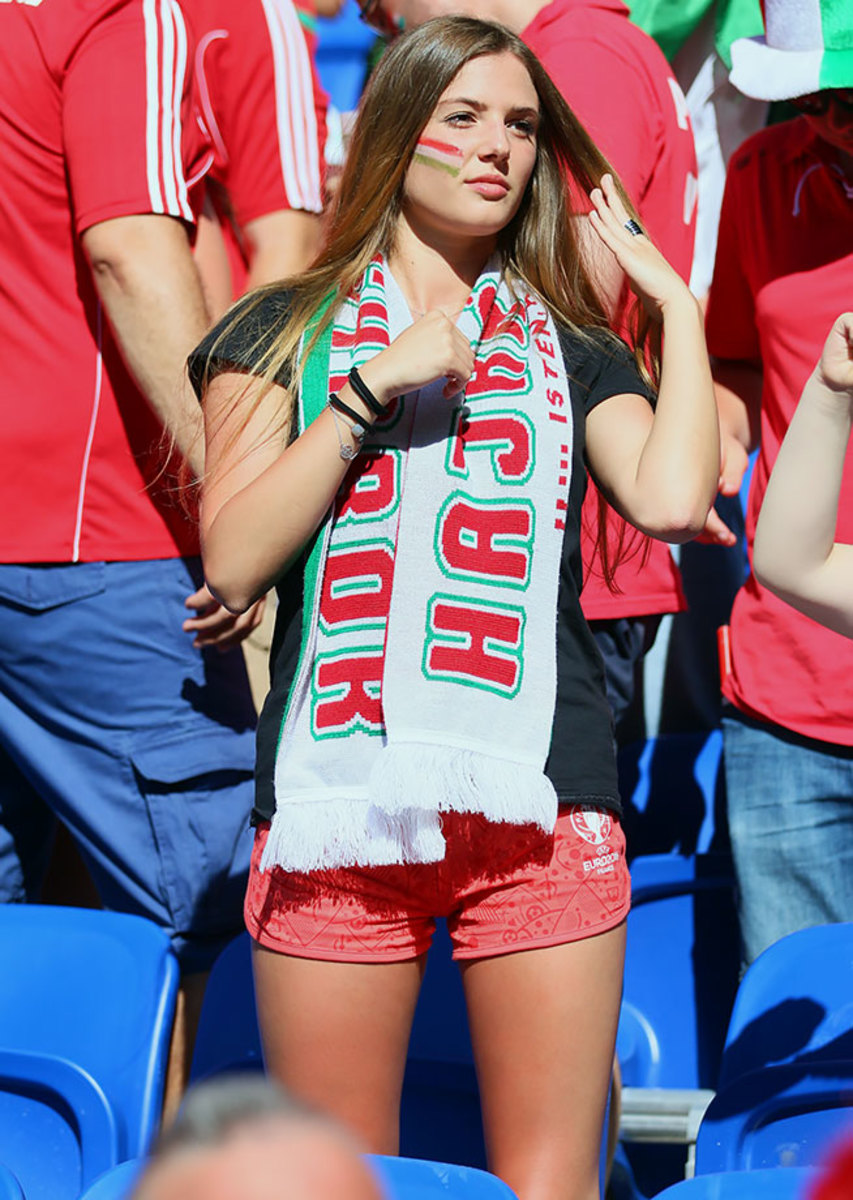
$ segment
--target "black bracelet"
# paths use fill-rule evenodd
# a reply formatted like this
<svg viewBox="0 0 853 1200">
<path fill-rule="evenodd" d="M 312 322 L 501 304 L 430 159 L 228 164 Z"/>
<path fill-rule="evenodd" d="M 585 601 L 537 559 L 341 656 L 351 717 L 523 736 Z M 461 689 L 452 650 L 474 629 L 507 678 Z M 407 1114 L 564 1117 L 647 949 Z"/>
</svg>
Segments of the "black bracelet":
<svg viewBox="0 0 853 1200">
<path fill-rule="evenodd" d="M 346 416 L 358 426 L 364 428 L 371 428 L 373 424 L 364 418 L 351 407 L 344 402 L 336 393 L 330 393 L 328 402 L 332 407 Z"/>
<path fill-rule="evenodd" d="M 386 409 L 377 399 L 366 385 L 356 367 L 352 367 L 349 373 L 348 380 L 354 391 L 370 411 L 378 418 L 386 416 Z"/>
</svg>

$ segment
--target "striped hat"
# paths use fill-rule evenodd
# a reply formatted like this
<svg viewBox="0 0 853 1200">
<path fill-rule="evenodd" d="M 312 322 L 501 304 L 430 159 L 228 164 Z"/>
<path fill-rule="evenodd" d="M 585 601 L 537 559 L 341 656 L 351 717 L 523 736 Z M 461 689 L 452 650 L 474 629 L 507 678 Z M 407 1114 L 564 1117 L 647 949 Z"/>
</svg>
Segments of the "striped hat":
<svg viewBox="0 0 853 1200">
<path fill-rule="evenodd" d="M 853 0 L 765 0 L 762 4 L 765 20 L 766 36 L 738 39 L 731 46 L 732 66 L 730 78 L 736 88 L 749 97 L 766 100 L 785 100 L 824 89 L 853 87 Z"/>
</svg>

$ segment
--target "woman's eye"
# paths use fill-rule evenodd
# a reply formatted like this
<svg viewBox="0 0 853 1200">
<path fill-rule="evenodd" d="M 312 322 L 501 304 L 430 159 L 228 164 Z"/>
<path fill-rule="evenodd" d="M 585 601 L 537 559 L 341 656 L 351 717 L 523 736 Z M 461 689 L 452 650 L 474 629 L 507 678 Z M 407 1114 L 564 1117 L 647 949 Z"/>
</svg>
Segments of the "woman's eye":
<svg viewBox="0 0 853 1200">
<path fill-rule="evenodd" d="M 531 120 L 520 119 L 510 123 L 512 128 L 527 137 L 532 137 L 536 135 L 536 126 Z"/>
<path fill-rule="evenodd" d="M 447 123 L 459 125 L 466 124 L 474 119 L 473 113 L 469 112 L 460 112 L 449 115 L 446 119 Z"/>
</svg>

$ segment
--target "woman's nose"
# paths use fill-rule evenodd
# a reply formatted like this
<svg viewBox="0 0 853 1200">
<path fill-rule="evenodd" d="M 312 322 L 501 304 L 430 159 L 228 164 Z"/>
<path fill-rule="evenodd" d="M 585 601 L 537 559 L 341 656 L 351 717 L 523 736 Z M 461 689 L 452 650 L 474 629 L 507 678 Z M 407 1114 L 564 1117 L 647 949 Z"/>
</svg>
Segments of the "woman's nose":
<svg viewBox="0 0 853 1200">
<path fill-rule="evenodd" d="M 503 120 L 484 123 L 483 134 L 480 151 L 480 157 L 499 160 L 508 158 L 510 147 L 508 133 Z"/>
</svg>

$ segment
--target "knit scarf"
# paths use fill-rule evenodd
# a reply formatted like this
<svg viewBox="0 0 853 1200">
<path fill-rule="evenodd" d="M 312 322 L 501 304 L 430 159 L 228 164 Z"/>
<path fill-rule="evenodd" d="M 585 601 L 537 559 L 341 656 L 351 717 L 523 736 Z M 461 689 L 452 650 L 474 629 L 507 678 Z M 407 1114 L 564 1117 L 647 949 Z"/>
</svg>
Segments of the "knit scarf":
<svg viewBox="0 0 853 1200">
<path fill-rule="evenodd" d="M 490 820 L 553 829 L 558 804 L 553 786 L 544 774 L 555 708 L 557 592 L 571 467 L 572 417 L 568 384 L 553 319 L 536 297 L 513 295 L 498 264 L 491 262 L 480 276 L 457 323 L 477 355 L 475 370 L 465 390 L 447 401 L 443 380 L 397 399 L 369 434 L 306 558 L 302 649 L 281 729 L 275 769 L 276 808 L 262 864 L 305 871 L 336 866 L 439 861 L 445 852 L 440 812 L 478 812 Z M 351 369 L 371 359 L 411 324 L 412 316 L 385 262 L 378 257 L 336 314 L 333 325 L 307 358 L 299 396 L 299 427 L 307 428 Z"/>
</svg>

